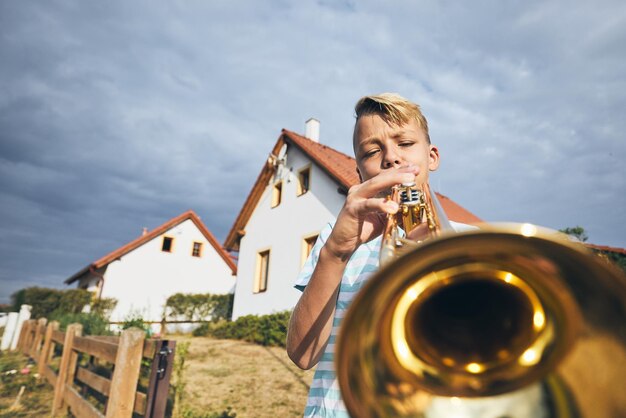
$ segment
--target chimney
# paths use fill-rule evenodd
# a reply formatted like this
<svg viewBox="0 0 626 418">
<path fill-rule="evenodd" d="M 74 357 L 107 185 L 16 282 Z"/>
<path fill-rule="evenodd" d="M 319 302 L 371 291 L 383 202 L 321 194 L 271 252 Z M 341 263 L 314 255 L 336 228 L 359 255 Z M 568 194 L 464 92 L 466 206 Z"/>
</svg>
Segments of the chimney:
<svg viewBox="0 0 626 418">
<path fill-rule="evenodd" d="M 148 228 L 147 227 L 143 227 L 142 232 L 142 236 L 143 236 L 147 235 L 148 231 Z"/>
<path fill-rule="evenodd" d="M 305 123 L 305 137 L 311 140 L 319 143 L 320 127 L 320 122 L 314 118 L 309 118 Z"/>
</svg>

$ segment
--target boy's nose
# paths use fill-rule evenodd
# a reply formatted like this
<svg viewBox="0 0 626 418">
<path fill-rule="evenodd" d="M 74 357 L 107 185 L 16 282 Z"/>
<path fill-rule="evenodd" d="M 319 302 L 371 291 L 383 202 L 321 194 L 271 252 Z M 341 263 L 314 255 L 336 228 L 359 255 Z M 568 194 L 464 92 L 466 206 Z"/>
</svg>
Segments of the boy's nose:
<svg viewBox="0 0 626 418">
<path fill-rule="evenodd" d="M 399 155 L 393 152 L 388 152 L 384 154 L 383 163 L 383 168 L 388 169 L 386 168 L 401 167 L 402 165 L 402 160 Z"/>
</svg>

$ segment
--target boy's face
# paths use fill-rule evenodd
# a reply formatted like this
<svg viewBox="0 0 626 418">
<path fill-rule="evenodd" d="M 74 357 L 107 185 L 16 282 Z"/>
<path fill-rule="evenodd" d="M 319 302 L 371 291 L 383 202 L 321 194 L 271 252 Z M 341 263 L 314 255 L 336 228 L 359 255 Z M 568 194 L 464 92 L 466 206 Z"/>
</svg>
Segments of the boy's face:
<svg viewBox="0 0 626 418">
<path fill-rule="evenodd" d="M 403 125 L 389 125 L 379 116 L 374 114 L 360 117 L 356 122 L 353 142 L 358 171 L 362 182 L 372 178 L 379 174 L 384 170 L 412 165 L 420 168 L 415 180 L 416 184 L 428 183 L 428 172 L 436 170 L 439 164 L 439 154 L 436 147 L 428 143 L 425 132 L 418 126 L 415 120 Z"/>
</svg>

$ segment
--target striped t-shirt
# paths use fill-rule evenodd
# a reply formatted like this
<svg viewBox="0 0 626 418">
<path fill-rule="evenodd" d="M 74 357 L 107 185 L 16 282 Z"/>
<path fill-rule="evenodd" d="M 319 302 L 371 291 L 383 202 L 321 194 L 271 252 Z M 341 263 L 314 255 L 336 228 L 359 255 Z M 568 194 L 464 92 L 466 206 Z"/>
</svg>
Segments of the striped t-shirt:
<svg viewBox="0 0 626 418">
<path fill-rule="evenodd" d="M 367 278 L 378 270 L 381 236 L 369 242 L 363 244 L 357 249 L 348 262 L 342 278 L 330 337 L 323 354 L 317 366 L 309 393 L 307 404 L 304 413 L 304 417 L 349 417 L 341 398 L 340 391 L 334 368 L 334 356 L 335 342 L 341 322 L 348 307 L 354 296 L 365 283 Z M 320 251 L 330 234 L 333 226 L 329 223 L 321 232 L 295 283 L 295 287 L 301 290 L 307 285 L 317 263 Z"/>
<path fill-rule="evenodd" d="M 381 236 L 360 246 L 349 260 L 342 277 L 331 333 L 324 352 L 317 366 L 309 393 L 303 417 L 350 418 L 341 397 L 338 381 L 336 377 L 334 365 L 334 357 L 335 343 L 341 322 L 351 301 L 372 274 L 378 270 L 381 241 Z M 328 223 L 321 232 L 295 283 L 296 289 L 303 290 L 309 282 L 318 260 L 320 251 L 331 233 L 332 225 Z M 457 231 L 475 228 L 470 226 L 453 222 L 449 223 Z"/>
</svg>

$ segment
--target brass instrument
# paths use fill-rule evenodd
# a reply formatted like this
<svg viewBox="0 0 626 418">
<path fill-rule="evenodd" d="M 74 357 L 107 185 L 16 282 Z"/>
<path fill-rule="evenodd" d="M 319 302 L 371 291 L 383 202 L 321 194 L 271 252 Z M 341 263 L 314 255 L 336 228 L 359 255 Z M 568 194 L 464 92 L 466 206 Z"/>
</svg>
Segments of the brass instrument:
<svg viewBox="0 0 626 418">
<path fill-rule="evenodd" d="M 391 198 L 400 202 L 400 214 L 388 217 L 381 244 L 381 268 L 357 294 L 343 320 L 336 348 L 336 370 L 343 399 L 351 417 L 482 417 L 486 418 L 557 417 L 626 417 L 626 276 L 609 262 L 591 254 L 584 246 L 559 233 L 528 224 L 487 227 L 459 233 L 448 232 L 449 224 L 429 187 L 406 184 L 393 189 Z M 409 235 L 422 228 L 423 242 L 415 243 L 400 235 L 398 225 Z"/>
</svg>

